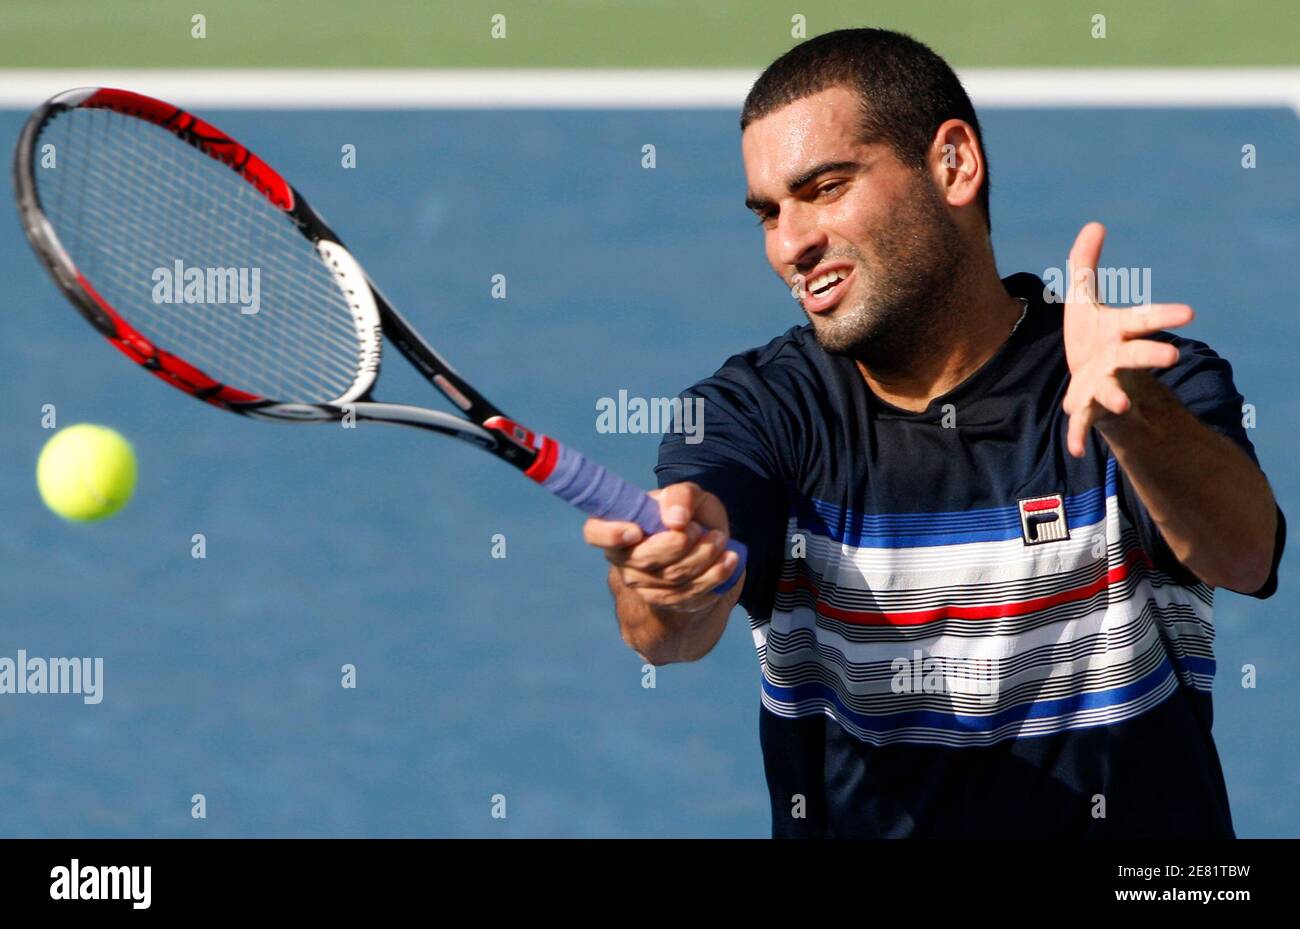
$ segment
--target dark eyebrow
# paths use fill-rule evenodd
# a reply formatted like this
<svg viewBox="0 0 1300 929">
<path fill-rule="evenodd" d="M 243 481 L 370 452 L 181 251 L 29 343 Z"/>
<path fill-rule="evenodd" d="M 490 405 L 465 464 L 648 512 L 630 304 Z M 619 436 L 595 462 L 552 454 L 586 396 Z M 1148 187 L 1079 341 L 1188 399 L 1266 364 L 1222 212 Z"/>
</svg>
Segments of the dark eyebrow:
<svg viewBox="0 0 1300 929">
<path fill-rule="evenodd" d="M 860 163 L 853 161 L 838 161 L 834 162 L 823 162 L 788 180 L 786 186 L 788 191 L 793 194 L 823 174 L 860 167 Z M 772 205 L 771 201 L 751 195 L 745 199 L 745 205 L 749 210 L 757 212 Z"/>
</svg>

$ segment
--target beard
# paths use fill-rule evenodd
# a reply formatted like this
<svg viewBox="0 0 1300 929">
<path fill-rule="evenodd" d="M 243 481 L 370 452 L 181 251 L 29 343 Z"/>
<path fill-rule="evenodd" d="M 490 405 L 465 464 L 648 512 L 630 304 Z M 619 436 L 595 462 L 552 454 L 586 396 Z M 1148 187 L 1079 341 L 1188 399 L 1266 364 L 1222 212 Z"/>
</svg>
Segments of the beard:
<svg viewBox="0 0 1300 929">
<path fill-rule="evenodd" d="M 856 248 L 826 254 L 828 258 L 854 260 L 859 272 L 856 283 L 860 293 L 855 304 L 843 303 L 827 318 L 808 313 L 819 345 L 830 354 L 845 355 L 875 371 L 906 370 L 925 349 L 953 306 L 963 255 L 963 243 L 957 227 L 932 187 L 918 176 L 912 196 L 906 197 L 888 224 L 873 240 L 874 254 L 869 257 Z"/>
</svg>

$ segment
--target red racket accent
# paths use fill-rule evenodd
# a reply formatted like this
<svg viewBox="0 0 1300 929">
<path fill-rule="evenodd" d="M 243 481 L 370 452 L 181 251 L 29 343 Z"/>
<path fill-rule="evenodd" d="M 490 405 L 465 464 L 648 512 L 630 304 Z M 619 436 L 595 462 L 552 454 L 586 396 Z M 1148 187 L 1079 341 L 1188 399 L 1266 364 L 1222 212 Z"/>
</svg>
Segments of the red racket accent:
<svg viewBox="0 0 1300 929">
<path fill-rule="evenodd" d="M 559 444 L 549 437 L 535 432 L 503 416 L 498 415 L 490 418 L 483 423 L 484 427 L 504 434 L 516 444 L 535 450 L 537 454 L 530 466 L 524 472 L 526 476 L 539 483 L 544 482 L 551 474 L 557 462 L 559 454 Z"/>
<path fill-rule="evenodd" d="M 286 211 L 292 211 L 295 202 L 292 188 L 278 173 L 249 150 L 212 125 L 176 107 L 146 96 L 119 89 L 101 88 L 80 104 L 81 108 L 102 108 L 145 119 L 196 145 L 204 153 L 234 169 L 274 205 Z"/>
<path fill-rule="evenodd" d="M 76 279 L 86 293 L 112 322 L 116 329 L 116 335 L 107 337 L 109 341 L 132 360 L 171 385 L 214 405 L 225 408 L 230 404 L 244 404 L 261 402 L 264 398 L 224 385 L 179 357 L 157 347 L 119 315 L 79 272 Z"/>
<path fill-rule="evenodd" d="M 557 462 L 559 446 L 551 437 L 542 436 L 542 447 L 537 457 L 529 468 L 524 471 L 525 475 L 538 483 L 542 483 L 549 478 Z"/>
</svg>

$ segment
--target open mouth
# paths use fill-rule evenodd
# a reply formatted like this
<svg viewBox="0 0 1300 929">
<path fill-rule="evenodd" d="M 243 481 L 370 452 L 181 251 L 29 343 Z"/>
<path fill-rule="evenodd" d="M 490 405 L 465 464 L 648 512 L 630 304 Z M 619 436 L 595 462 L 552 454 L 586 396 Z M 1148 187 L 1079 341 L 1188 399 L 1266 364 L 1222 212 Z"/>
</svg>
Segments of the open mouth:
<svg viewBox="0 0 1300 929">
<path fill-rule="evenodd" d="M 809 292 L 816 297 L 823 297 L 827 295 L 841 282 L 849 276 L 847 271 L 832 270 L 810 281 L 808 287 Z"/>
<path fill-rule="evenodd" d="M 829 269 L 807 281 L 803 303 L 805 310 L 816 313 L 827 312 L 840 302 L 841 296 L 854 272 L 852 266 Z"/>
</svg>

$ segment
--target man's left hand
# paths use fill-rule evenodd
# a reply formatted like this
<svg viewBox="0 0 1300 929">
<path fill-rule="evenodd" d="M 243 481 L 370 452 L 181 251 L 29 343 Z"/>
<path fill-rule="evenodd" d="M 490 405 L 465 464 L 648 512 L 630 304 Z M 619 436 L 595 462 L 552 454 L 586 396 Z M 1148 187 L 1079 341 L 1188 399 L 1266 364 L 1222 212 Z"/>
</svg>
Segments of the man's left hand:
<svg viewBox="0 0 1300 929">
<path fill-rule="evenodd" d="M 1067 361 L 1071 376 L 1062 408 L 1069 416 L 1067 447 L 1072 456 L 1083 457 L 1088 431 L 1129 413 L 1149 369 L 1172 367 L 1179 358 L 1178 348 L 1166 342 L 1142 338 L 1156 332 L 1188 324 L 1195 314 L 1186 304 L 1147 304 L 1124 308 L 1112 308 L 1099 303 L 1096 297 L 1097 268 L 1106 231 L 1100 223 L 1092 222 L 1082 228 L 1069 255 L 1070 281 L 1064 313 L 1064 337 Z"/>
</svg>

